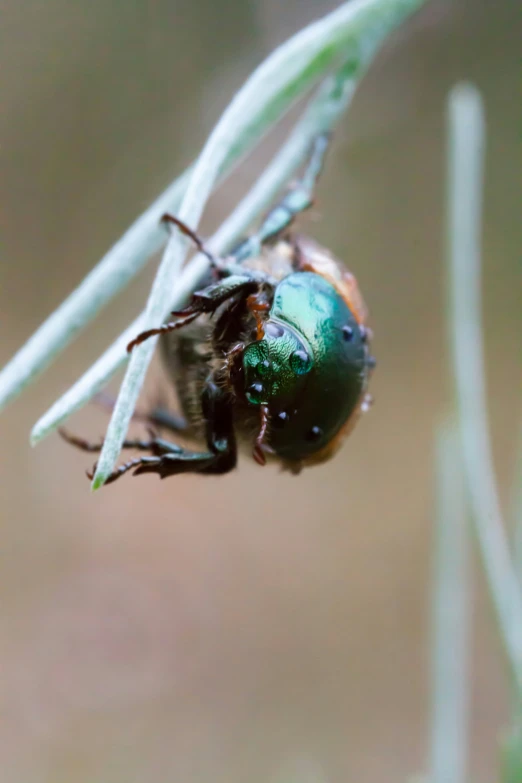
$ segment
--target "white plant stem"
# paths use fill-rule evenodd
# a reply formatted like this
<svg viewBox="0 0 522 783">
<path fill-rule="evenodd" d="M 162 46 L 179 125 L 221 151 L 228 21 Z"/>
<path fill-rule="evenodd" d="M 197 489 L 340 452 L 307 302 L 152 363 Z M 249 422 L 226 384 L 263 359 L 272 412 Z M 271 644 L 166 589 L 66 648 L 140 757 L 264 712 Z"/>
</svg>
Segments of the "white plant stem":
<svg viewBox="0 0 522 783">
<path fill-rule="evenodd" d="M 472 85 L 460 84 L 451 91 L 449 102 L 449 133 L 450 143 L 448 189 L 448 216 L 449 332 L 458 419 L 460 447 L 462 451 L 464 472 L 474 528 L 486 577 L 519 703 L 522 697 L 522 596 L 510 552 L 497 489 L 488 427 L 481 306 L 481 223 L 485 129 L 484 113 L 480 94 Z"/>
</svg>

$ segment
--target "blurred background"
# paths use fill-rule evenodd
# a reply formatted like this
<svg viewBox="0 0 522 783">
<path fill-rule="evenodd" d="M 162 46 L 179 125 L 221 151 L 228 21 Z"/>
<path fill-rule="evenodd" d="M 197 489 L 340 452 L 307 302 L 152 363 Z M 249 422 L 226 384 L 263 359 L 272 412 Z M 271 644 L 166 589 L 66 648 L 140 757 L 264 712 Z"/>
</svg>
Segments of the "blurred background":
<svg viewBox="0 0 522 783">
<path fill-rule="evenodd" d="M 23 396 L 0 416 L 0 783 L 164 783 L 284 783 L 399 783 L 426 767 L 429 720 L 429 623 L 433 521 L 433 433 L 449 399 L 444 314 L 445 97 L 455 80 L 472 79 L 484 93 L 488 130 L 484 239 L 486 340 L 492 430 L 500 488 L 506 504 L 513 478 L 516 424 L 521 414 L 516 359 L 519 350 L 520 164 L 519 84 L 522 23 L 519 0 L 432 0 L 390 39 L 361 85 L 348 116 L 339 125 L 319 190 L 317 209 L 299 224 L 346 261 L 358 278 L 370 309 L 378 367 L 371 386 L 376 402 L 334 461 L 295 477 L 243 460 L 238 471 L 223 478 L 128 479 L 92 495 L 84 472 L 92 461 L 53 436 L 31 451 L 27 440 L 32 424 L 142 309 L 155 267 L 155 261 Z M 338 4 L 332 0 L 161 0 L 126 3 L 2 0 L 0 38 L 0 222 L 0 364 L 4 364 L 157 194 L 195 157 L 217 118 L 251 71 L 281 41 Z M 506 672 L 482 578 L 475 567 L 472 679 L 472 774 L 474 783 L 496 780 L 499 734 L 508 721 Z M 273 134 L 221 189 L 205 213 L 202 232 L 208 234 L 233 207 L 284 137 L 282 130 Z M 96 438 L 106 430 L 107 413 L 92 405 L 70 420 L 73 431 Z M 164 383 L 158 365 L 151 373 L 143 405 Z"/>
</svg>

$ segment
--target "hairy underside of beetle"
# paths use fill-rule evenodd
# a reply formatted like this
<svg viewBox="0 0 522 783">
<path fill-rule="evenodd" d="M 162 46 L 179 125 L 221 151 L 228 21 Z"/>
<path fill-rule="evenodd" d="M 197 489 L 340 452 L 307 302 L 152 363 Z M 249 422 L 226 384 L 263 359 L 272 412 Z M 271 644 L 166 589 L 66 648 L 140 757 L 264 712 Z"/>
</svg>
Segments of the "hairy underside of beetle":
<svg viewBox="0 0 522 783">
<path fill-rule="evenodd" d="M 201 397 L 205 385 L 210 375 L 228 394 L 234 409 L 235 428 L 241 444 L 251 451 L 252 440 L 259 429 L 259 411 L 252 407 L 238 390 L 241 385 L 241 364 L 234 360 L 234 348 L 242 343 L 247 344 L 257 339 L 257 321 L 244 299 L 227 302 L 211 315 L 201 315 L 197 320 L 181 329 L 162 336 L 160 343 L 163 361 L 168 374 L 176 390 L 182 413 L 189 425 L 188 436 L 192 436 L 199 441 L 204 440 L 204 421 L 202 416 Z M 260 255 L 242 262 L 245 267 L 264 272 L 279 282 L 294 270 L 295 252 L 292 242 L 280 239 L 275 246 L 264 246 Z M 264 286 L 262 293 L 269 305 L 273 292 L 272 286 Z M 199 288 L 204 288 L 211 280 L 210 276 Z"/>
</svg>

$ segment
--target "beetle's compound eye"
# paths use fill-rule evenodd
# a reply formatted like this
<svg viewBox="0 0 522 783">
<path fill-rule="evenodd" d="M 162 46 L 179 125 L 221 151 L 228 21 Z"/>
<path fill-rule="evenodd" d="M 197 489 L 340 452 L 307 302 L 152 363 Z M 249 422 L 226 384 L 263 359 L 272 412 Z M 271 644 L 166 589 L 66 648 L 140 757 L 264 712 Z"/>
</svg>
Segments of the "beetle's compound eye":
<svg viewBox="0 0 522 783">
<path fill-rule="evenodd" d="M 310 370 L 312 362 L 310 357 L 306 351 L 302 349 L 298 349 L 291 354 L 290 359 L 290 364 L 292 371 L 298 375 L 303 375 Z"/>
<path fill-rule="evenodd" d="M 345 325 L 342 329 L 343 337 L 346 342 L 350 342 L 353 338 L 354 331 L 352 327 L 349 325 Z"/>
</svg>

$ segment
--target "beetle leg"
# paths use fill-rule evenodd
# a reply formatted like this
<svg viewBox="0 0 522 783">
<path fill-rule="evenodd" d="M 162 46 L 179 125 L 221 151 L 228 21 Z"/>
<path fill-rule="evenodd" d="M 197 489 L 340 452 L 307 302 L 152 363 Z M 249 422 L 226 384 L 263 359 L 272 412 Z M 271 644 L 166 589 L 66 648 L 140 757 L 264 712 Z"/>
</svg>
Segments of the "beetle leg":
<svg viewBox="0 0 522 783">
<path fill-rule="evenodd" d="M 177 319 L 152 329 L 142 332 L 128 344 L 127 349 L 129 353 L 138 345 L 153 336 L 167 333 L 179 329 L 195 320 L 201 314 L 214 312 L 221 304 L 239 294 L 245 296 L 258 290 L 259 283 L 250 276 L 232 275 L 216 283 L 194 293 L 190 304 L 181 310 L 171 312 Z"/>
<path fill-rule="evenodd" d="M 173 224 L 179 229 L 181 233 L 191 239 L 196 246 L 199 252 L 206 256 L 213 268 L 220 270 L 226 263 L 224 260 L 216 256 L 212 252 L 207 246 L 202 238 L 184 222 L 175 216 L 169 213 L 165 213 L 161 218 L 161 222 L 165 224 Z"/>
<path fill-rule="evenodd" d="M 232 253 L 232 257 L 237 264 L 248 258 L 259 255 L 263 244 L 268 241 L 276 238 L 287 229 L 298 214 L 308 209 L 313 204 L 315 187 L 323 167 L 324 160 L 330 139 L 330 133 L 322 133 L 316 137 L 313 143 L 309 161 L 302 178 L 289 190 L 280 202 L 266 216 L 258 232 L 240 243 Z"/>
<path fill-rule="evenodd" d="M 187 433 L 191 428 L 190 423 L 181 415 L 172 411 L 161 405 L 158 405 L 149 412 L 139 411 L 135 410 L 132 416 L 132 421 L 142 422 L 146 424 L 170 431 L 176 434 Z M 93 401 L 97 403 L 111 413 L 114 408 L 116 399 L 104 392 L 100 392 L 94 396 Z"/>
<path fill-rule="evenodd" d="M 256 321 L 256 340 L 262 340 L 264 336 L 264 321 L 260 313 L 265 313 L 270 310 L 271 304 L 259 297 L 259 293 L 249 295 L 246 301 L 247 307 L 254 317 Z"/>
<path fill-rule="evenodd" d="M 147 440 L 137 439 L 129 439 L 124 441 L 122 445 L 122 449 L 133 449 L 143 451 L 148 451 L 157 456 L 170 452 L 175 447 L 167 441 L 156 437 L 151 431 L 151 439 Z M 59 428 L 58 432 L 63 439 L 69 444 L 83 451 L 90 453 L 99 453 L 102 449 L 104 442 L 102 438 L 99 443 L 95 443 L 74 435 L 63 428 Z"/>
<path fill-rule="evenodd" d="M 131 353 L 134 348 L 151 337 L 167 333 L 181 328 L 190 323 L 198 317 L 199 313 L 191 313 L 191 314 L 171 322 L 166 323 L 159 327 L 146 330 L 138 334 L 127 346 L 127 352 Z"/>
<path fill-rule="evenodd" d="M 109 477 L 105 483 L 112 483 L 130 470 L 134 469 L 134 476 L 146 473 L 156 473 L 162 478 L 183 473 L 192 472 L 206 474 L 225 474 L 236 466 L 237 455 L 231 406 L 226 394 L 211 379 L 205 387 L 202 397 L 203 416 L 206 422 L 206 435 L 208 451 L 200 452 L 193 452 L 164 441 L 159 441 L 162 450 L 154 456 L 138 457 L 120 466 Z"/>
<path fill-rule="evenodd" d="M 156 456 L 148 456 L 144 457 L 136 457 L 121 465 L 109 475 L 104 484 L 108 484 L 112 483 L 129 471 L 134 468 L 138 469 L 144 465 L 150 463 L 155 464 L 162 459 L 162 457 Z M 95 463 L 92 469 L 86 471 L 87 477 L 92 480 L 96 471 L 97 463 Z M 167 453 L 174 453 L 174 450 L 178 448 L 175 444 L 170 444 L 172 450 Z"/>
<path fill-rule="evenodd" d="M 187 433 L 191 428 L 190 423 L 181 415 L 173 412 L 161 407 L 156 407 L 149 413 L 145 414 L 139 413 L 137 418 L 151 424 L 169 431 L 176 434 Z"/>
<path fill-rule="evenodd" d="M 160 220 L 164 223 L 176 225 L 181 232 L 192 240 L 196 246 L 199 252 L 206 256 L 217 276 L 220 279 L 234 275 L 246 276 L 259 282 L 264 282 L 270 278 L 260 271 L 243 268 L 235 262 L 234 254 L 222 258 L 217 256 L 211 251 L 202 238 L 185 223 L 175 216 L 169 213 L 165 213 Z"/>
<path fill-rule="evenodd" d="M 267 405 L 260 405 L 261 422 L 260 429 L 255 441 L 253 452 L 253 458 L 259 465 L 264 466 L 266 463 L 266 459 L 263 447 L 263 442 L 267 431 L 269 414 Z"/>
<path fill-rule="evenodd" d="M 172 312 L 173 315 L 184 317 L 188 315 L 214 312 L 223 303 L 239 294 L 246 296 L 257 291 L 260 283 L 248 275 L 235 274 L 225 278 L 220 281 L 194 293 L 190 304 L 181 310 Z"/>
</svg>

